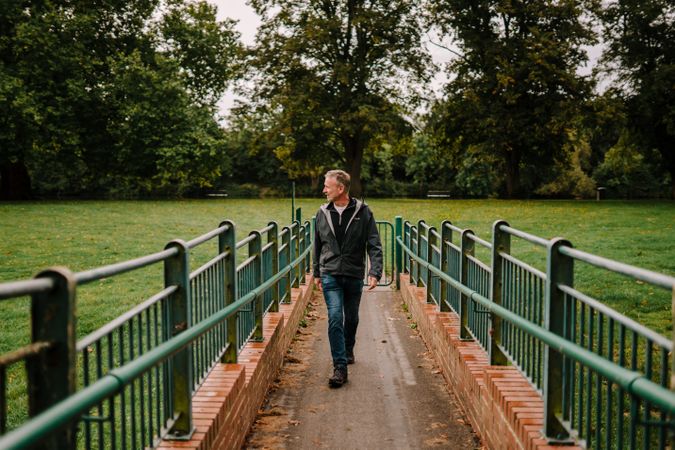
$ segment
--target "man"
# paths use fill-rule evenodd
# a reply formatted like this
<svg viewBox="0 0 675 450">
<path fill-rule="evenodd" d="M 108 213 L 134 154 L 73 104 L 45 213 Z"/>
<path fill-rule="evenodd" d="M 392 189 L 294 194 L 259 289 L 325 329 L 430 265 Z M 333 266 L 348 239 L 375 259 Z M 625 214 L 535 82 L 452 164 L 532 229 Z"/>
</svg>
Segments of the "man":
<svg viewBox="0 0 675 450">
<path fill-rule="evenodd" d="M 339 387 L 348 381 L 347 364 L 354 364 L 354 353 L 355 337 L 359 319 L 358 312 L 363 285 L 366 250 L 370 259 L 370 269 L 368 275 L 368 290 L 374 289 L 381 276 L 383 264 L 382 248 L 374 216 L 366 204 L 349 196 L 350 175 L 341 170 L 332 170 L 326 173 L 323 192 L 329 202 L 320 208 L 316 215 L 313 263 L 313 273 L 316 285 L 323 294 L 327 305 L 329 324 L 328 332 L 334 371 L 328 382 L 331 387 Z"/>
</svg>

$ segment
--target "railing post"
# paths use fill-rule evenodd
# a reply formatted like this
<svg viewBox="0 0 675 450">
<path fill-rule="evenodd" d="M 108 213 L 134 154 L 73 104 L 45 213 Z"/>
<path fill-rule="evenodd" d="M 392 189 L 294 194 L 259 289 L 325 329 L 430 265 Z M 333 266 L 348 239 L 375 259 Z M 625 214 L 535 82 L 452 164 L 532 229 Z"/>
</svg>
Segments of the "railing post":
<svg viewBox="0 0 675 450">
<path fill-rule="evenodd" d="M 272 227 L 267 233 L 267 241 L 273 243 L 271 248 L 272 256 L 272 261 L 271 276 L 275 276 L 279 271 L 279 255 L 278 251 L 279 247 L 278 240 L 278 224 L 274 221 L 272 221 L 267 224 Z M 279 281 L 272 288 L 272 304 L 270 308 L 270 312 L 279 312 L 279 301 L 280 297 L 279 292 Z"/>
<path fill-rule="evenodd" d="M 422 253 L 421 255 L 422 241 L 422 225 L 425 223 L 424 220 L 419 220 L 417 227 L 417 244 L 416 253 L 421 259 Z M 417 280 L 416 287 L 422 287 L 423 285 L 421 277 L 421 265 L 416 263 L 416 282 Z"/>
<path fill-rule="evenodd" d="M 306 229 L 304 225 L 299 226 L 299 230 L 298 239 L 299 237 L 298 246 L 298 256 L 305 250 L 306 246 Z M 304 257 L 299 264 L 299 283 L 305 284 L 306 262 Z"/>
<path fill-rule="evenodd" d="M 223 253 L 227 252 L 228 254 L 224 259 L 224 282 L 225 306 L 233 303 L 237 300 L 236 265 L 237 267 L 236 254 L 236 228 L 233 222 L 228 220 L 221 223 L 221 227 L 227 225 L 229 228 L 219 235 L 219 251 Z M 221 363 L 237 363 L 237 314 L 233 314 L 227 320 L 227 339 L 225 352 L 221 358 Z"/>
<path fill-rule="evenodd" d="M 433 227 L 429 227 L 427 231 L 427 247 L 426 245 L 427 253 L 427 262 L 431 265 L 433 265 L 433 245 L 436 239 L 434 232 L 437 230 Z M 433 281 L 432 271 L 427 268 L 427 270 L 425 282 L 427 286 L 426 295 L 426 302 L 429 303 L 433 302 Z"/>
<path fill-rule="evenodd" d="M 468 255 L 473 256 L 475 245 L 473 240 L 468 237 L 470 235 L 474 235 L 473 231 L 469 229 L 465 229 L 461 234 L 460 284 L 467 286 L 468 284 Z M 472 339 L 468 327 L 469 305 L 469 298 L 463 293 L 460 294 L 460 339 Z"/>
<path fill-rule="evenodd" d="M 407 246 L 410 250 L 410 254 L 408 256 L 408 265 L 409 269 L 410 281 L 411 285 L 417 285 L 417 281 L 415 277 L 416 273 L 416 266 L 413 258 L 412 257 L 412 253 L 415 253 L 417 249 L 415 243 L 413 248 L 413 241 L 417 242 L 416 241 L 417 237 L 417 230 L 416 226 L 411 224 L 410 222 L 406 221 L 409 225 L 409 229 L 410 231 Z"/>
<path fill-rule="evenodd" d="M 313 241 L 313 235 L 314 237 L 313 230 L 314 230 L 313 226 L 314 216 L 312 222 L 308 221 L 305 222 L 306 236 L 306 240 L 307 244 L 306 247 L 312 245 Z M 307 253 L 305 261 L 306 273 L 310 273 L 312 271 L 311 256 L 311 251 Z"/>
<path fill-rule="evenodd" d="M 282 229 L 282 247 L 284 247 L 285 257 L 286 266 L 290 265 L 292 256 L 291 247 L 291 235 L 292 233 L 290 228 L 285 225 Z M 285 291 L 281 297 L 285 299 L 284 303 L 291 303 L 291 290 L 293 270 L 289 270 L 285 276 L 286 281 L 285 284 Z"/>
<path fill-rule="evenodd" d="M 293 222 L 291 229 L 291 248 L 292 246 L 291 257 L 289 263 L 295 260 L 299 255 L 299 240 L 300 224 L 297 220 Z M 291 271 L 295 273 L 294 274 L 292 288 L 298 288 L 299 286 L 300 275 L 299 271 L 300 269 L 299 265 Z"/>
<path fill-rule="evenodd" d="M 570 327 L 566 318 L 567 313 L 564 302 L 564 294 L 558 288 L 559 283 L 573 287 L 573 259 L 560 253 L 558 249 L 562 246 L 572 247 L 569 242 L 561 238 L 549 240 L 548 250 L 544 313 L 544 328 L 555 334 L 564 338 L 569 338 L 569 333 L 566 333 L 565 326 Z M 545 436 L 553 441 L 565 441 L 569 440 L 569 434 L 561 422 L 562 414 L 564 383 L 568 383 L 563 374 L 563 355 L 549 346 L 545 346 L 543 366 L 543 393 L 545 410 L 544 431 Z"/>
<path fill-rule="evenodd" d="M 55 287 L 49 292 L 33 294 L 31 304 L 32 343 L 45 342 L 50 344 L 49 348 L 26 361 L 28 380 L 29 399 L 29 415 L 33 417 L 74 393 L 76 389 L 76 327 L 75 323 L 76 291 L 76 280 L 71 271 L 63 267 L 54 267 L 38 274 L 35 278 L 52 278 Z M 62 449 L 74 449 L 76 445 L 74 422 L 59 433 L 55 433 L 45 444 L 45 448 Z"/>
<path fill-rule="evenodd" d="M 248 243 L 248 251 L 249 257 L 254 256 L 254 279 L 257 289 L 263 282 L 262 259 L 262 254 L 261 235 L 259 231 L 252 231 L 248 234 L 256 237 Z M 264 306 L 263 295 L 259 294 L 253 301 L 255 322 L 255 329 L 251 340 L 259 342 L 263 340 L 263 322 Z"/>
<path fill-rule="evenodd" d="M 186 243 L 182 240 L 173 240 L 167 244 L 166 249 L 175 247 L 178 251 L 177 255 L 165 260 L 164 271 L 165 287 L 176 286 L 178 290 L 169 298 L 169 310 L 167 327 L 170 337 L 173 337 L 189 328 L 192 324 L 191 292 L 189 278 L 189 250 Z M 191 402 L 193 381 L 192 364 L 192 346 L 188 346 L 173 356 L 171 361 L 172 385 L 171 389 L 173 412 L 177 417 L 169 433 L 169 439 L 188 440 L 194 432 L 191 413 Z"/>
<path fill-rule="evenodd" d="M 500 220 L 493 223 L 492 230 L 491 278 L 490 295 L 490 300 L 497 305 L 502 305 L 502 297 L 503 275 L 502 271 L 503 261 L 501 254 L 510 254 L 510 247 L 511 243 L 510 234 L 501 231 L 500 226 L 510 226 L 506 221 Z M 489 336 L 489 353 L 491 365 L 507 365 L 507 359 L 501 348 L 502 340 L 502 318 L 495 314 L 490 314 L 491 326 Z"/>
<path fill-rule="evenodd" d="M 412 249 L 412 243 L 413 227 L 411 223 L 406 220 L 403 225 L 403 240 L 405 244 L 408 249 Z M 409 254 L 403 258 L 405 258 L 403 264 L 404 266 L 403 271 L 409 274 L 411 285 L 414 281 L 412 262 L 412 258 Z M 402 248 L 402 254 L 406 253 Z M 406 236 L 406 229 L 408 229 L 408 232 Z M 407 266 L 407 272 L 405 271 Z"/>
<path fill-rule="evenodd" d="M 403 239 L 403 222 L 401 216 L 396 216 L 394 220 L 395 224 L 395 271 L 396 271 L 395 275 L 396 288 L 400 290 L 400 274 L 404 271 L 402 266 L 403 262 L 402 249 L 398 239 L 399 238 Z"/>
<path fill-rule="evenodd" d="M 445 219 L 441 224 L 441 240 L 440 244 L 441 258 L 441 269 L 443 273 L 448 274 L 449 270 L 449 261 L 448 252 L 446 244 L 446 241 L 452 242 L 452 229 L 448 226 L 451 222 Z M 448 283 L 441 279 L 440 283 L 440 291 L 439 310 L 442 312 L 446 312 L 451 311 L 448 300 Z"/>
<path fill-rule="evenodd" d="M 298 224 L 302 223 L 302 208 L 300 207 L 298 207 L 295 212 L 295 221 L 299 222 L 298 223 Z"/>
</svg>

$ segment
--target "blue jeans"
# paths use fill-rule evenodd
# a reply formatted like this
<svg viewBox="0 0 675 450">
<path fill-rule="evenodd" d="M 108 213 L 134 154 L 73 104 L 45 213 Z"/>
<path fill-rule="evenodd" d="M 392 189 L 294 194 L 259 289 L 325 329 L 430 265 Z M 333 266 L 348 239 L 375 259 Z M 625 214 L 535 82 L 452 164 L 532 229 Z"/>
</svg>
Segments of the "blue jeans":
<svg viewBox="0 0 675 450">
<path fill-rule="evenodd" d="M 358 313 L 363 285 L 362 279 L 324 274 L 321 277 L 322 289 L 328 312 L 328 333 L 334 367 L 347 366 L 347 354 L 352 354 L 355 343 L 355 337 L 359 319 Z"/>
</svg>

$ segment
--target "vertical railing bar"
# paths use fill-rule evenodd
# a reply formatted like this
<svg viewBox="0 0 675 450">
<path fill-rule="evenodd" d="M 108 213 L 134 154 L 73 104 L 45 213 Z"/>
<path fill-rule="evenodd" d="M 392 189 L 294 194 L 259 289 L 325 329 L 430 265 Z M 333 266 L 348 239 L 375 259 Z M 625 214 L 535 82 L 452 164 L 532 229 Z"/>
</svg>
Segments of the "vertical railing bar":
<svg viewBox="0 0 675 450">
<path fill-rule="evenodd" d="M 148 417 L 147 421 L 148 427 L 148 441 L 147 446 L 152 447 L 154 435 L 153 410 L 154 405 L 153 388 L 153 370 L 149 370 L 147 373 L 147 379 Z M 144 313 L 145 320 L 145 324 L 144 328 L 146 332 L 145 336 L 146 348 L 146 352 L 151 350 L 153 348 L 151 331 L 152 327 L 151 314 L 151 309 L 147 309 Z"/>
<path fill-rule="evenodd" d="M 586 370 L 586 366 L 580 366 L 578 389 L 578 396 L 579 400 L 578 405 L 578 411 L 577 415 L 579 420 L 578 429 L 581 435 L 585 438 L 587 434 L 583 433 L 585 422 L 583 413 L 585 404 L 584 399 L 584 381 Z M 581 347 L 585 347 L 585 341 L 586 315 L 586 304 L 581 302 L 580 321 L 579 331 L 580 335 L 579 344 Z"/>
<path fill-rule="evenodd" d="M 591 432 L 592 394 L 593 379 L 594 373 L 589 368 L 588 373 L 586 389 L 586 419 L 587 417 L 585 434 L 589 445 L 592 445 Z M 589 307 L 588 316 L 589 333 L 588 334 L 588 345 L 587 349 L 592 352 L 593 351 L 594 333 L 593 331 L 594 327 L 594 309 Z"/>
<path fill-rule="evenodd" d="M 120 406 L 121 428 L 121 448 L 127 448 L 126 442 L 127 432 L 127 426 L 126 422 L 128 417 L 126 413 L 126 393 L 129 389 L 125 386 L 120 392 Z M 124 351 L 124 327 L 120 327 L 118 331 L 118 345 L 119 367 L 123 366 L 125 362 Z"/>
<path fill-rule="evenodd" d="M 518 286 L 519 286 L 518 303 L 518 315 L 522 318 L 524 318 L 526 314 L 527 302 L 527 285 L 528 271 L 521 268 Z M 531 378 L 531 373 L 527 371 L 527 367 L 525 363 L 527 359 L 526 350 L 526 345 L 527 335 L 524 331 L 519 329 L 519 359 L 527 376 Z"/>
<path fill-rule="evenodd" d="M 206 271 L 200 274 L 194 281 L 196 285 L 194 292 L 195 296 L 192 300 L 197 317 L 194 319 L 197 321 L 201 321 L 206 315 L 204 310 L 207 291 L 206 275 Z M 194 375 L 194 379 L 201 380 L 202 375 L 205 364 L 205 336 L 203 335 L 194 341 L 193 350 L 192 354 L 196 364 L 196 368 L 197 372 Z M 194 385 L 194 384 L 189 387 L 191 391 Z"/>
<path fill-rule="evenodd" d="M 650 410 L 651 406 L 649 402 L 643 400 L 643 421 L 644 425 L 643 442 L 643 448 L 645 449 L 650 448 L 651 432 Z M 645 375 L 648 379 L 653 381 L 652 365 L 653 361 L 653 343 L 650 339 L 646 339 L 646 346 L 645 350 L 646 354 L 646 360 Z"/>
<path fill-rule="evenodd" d="M 576 388 L 576 378 L 577 368 L 581 369 L 581 365 L 573 362 L 571 371 L 570 388 L 570 420 L 573 428 L 578 428 L 578 417 L 574 414 L 575 410 L 574 405 L 575 401 L 578 403 L 577 397 L 575 392 Z M 577 311 L 578 305 L 575 298 L 571 298 L 572 303 L 571 318 L 571 338 L 573 342 L 578 343 L 577 330 Z"/>
<path fill-rule="evenodd" d="M 101 358 L 102 352 L 101 340 L 100 339 L 95 342 L 96 354 L 96 380 L 100 379 L 103 375 Z M 96 425 L 98 432 L 98 438 L 99 448 L 103 448 L 103 423 L 99 421 Z M 103 404 L 99 403 L 96 407 L 99 417 L 103 417 L 104 414 L 103 409 Z"/>
<path fill-rule="evenodd" d="M 611 448 L 612 438 L 612 399 L 613 401 L 612 389 L 613 383 L 609 380 L 607 380 L 607 396 L 606 411 L 605 413 L 607 422 L 605 428 L 606 432 L 605 437 L 606 448 Z M 609 318 L 608 323 L 607 355 L 610 362 L 614 362 L 614 335 L 615 321 L 611 318 Z"/>
<path fill-rule="evenodd" d="M 90 375 L 89 373 L 90 369 L 89 348 L 85 348 L 82 353 L 83 361 L 83 383 L 84 387 L 89 386 L 90 382 Z M 92 438 L 91 433 L 91 429 L 92 425 L 91 421 L 86 420 L 84 421 L 85 447 L 87 450 L 91 449 L 91 442 Z"/>
<path fill-rule="evenodd" d="M 595 415 L 596 419 L 595 436 L 596 443 L 599 448 L 601 441 L 602 407 L 603 392 L 602 391 L 602 378 L 599 374 L 595 374 L 595 388 L 597 392 L 596 396 Z M 604 316 L 599 310 L 597 316 L 598 337 L 597 348 L 597 354 L 602 356 L 603 350 L 603 338 Z"/>
<path fill-rule="evenodd" d="M 637 398 L 631 394 L 630 435 L 629 437 L 631 450 L 635 448 L 637 439 L 636 431 L 638 426 L 638 417 L 639 404 Z M 635 331 L 631 331 L 631 369 L 635 371 L 637 368 L 637 334 Z"/>
<path fill-rule="evenodd" d="M 159 366 L 155 366 L 155 377 L 157 385 L 157 395 L 155 407 L 156 418 L 155 427 L 158 431 L 158 435 L 160 433 L 162 420 L 161 414 L 164 395 L 164 392 L 162 388 L 162 379 L 161 375 L 163 371 Z M 165 300 L 163 300 L 162 303 L 153 305 L 154 339 L 154 344 L 155 346 L 159 345 L 160 339 L 159 337 L 160 329 L 159 317 L 161 317 L 161 306 Z M 166 363 L 162 363 L 162 367 L 166 367 Z M 158 309 L 160 312 L 158 315 Z"/>
<path fill-rule="evenodd" d="M 661 358 L 660 359 L 660 367 L 661 371 L 660 376 L 660 384 L 664 387 L 668 388 L 668 381 L 667 377 L 669 365 L 668 364 L 668 352 L 666 348 L 660 347 Z M 664 449 L 666 446 L 667 432 L 666 434 L 667 426 L 667 416 L 664 411 L 660 411 L 660 422 L 665 425 L 659 427 L 659 449 Z"/>
<path fill-rule="evenodd" d="M 619 387 L 617 390 L 617 402 L 618 406 L 617 411 L 617 448 L 623 448 L 624 432 L 624 405 L 625 393 L 623 389 Z M 618 363 L 620 367 L 625 367 L 625 333 L 626 329 L 623 324 L 619 324 L 619 338 Z"/>
<path fill-rule="evenodd" d="M 111 396 L 108 400 L 109 409 L 108 413 L 110 418 L 110 432 L 111 448 L 116 448 L 116 442 L 117 438 L 116 433 L 116 419 L 115 396 Z M 108 369 L 111 370 L 114 368 L 114 344 L 113 346 L 114 333 L 106 334 L 105 338 L 107 343 Z"/>
<path fill-rule="evenodd" d="M 135 387 L 136 383 L 132 381 L 129 385 L 130 399 L 130 406 L 131 412 L 130 416 L 131 422 L 131 448 L 138 448 L 136 444 L 137 431 L 136 428 L 136 400 Z M 135 357 L 134 346 L 134 330 L 133 321 L 127 322 L 129 345 L 129 361 L 133 361 Z"/>
<path fill-rule="evenodd" d="M 139 416 L 140 420 L 139 423 L 141 434 L 140 440 L 141 446 L 145 448 L 147 436 L 146 435 L 146 416 L 144 388 L 146 378 L 145 374 L 138 378 L 140 395 L 140 412 Z M 138 323 L 138 352 L 139 356 L 143 354 L 143 338 L 142 315 L 137 315 Z"/>
</svg>

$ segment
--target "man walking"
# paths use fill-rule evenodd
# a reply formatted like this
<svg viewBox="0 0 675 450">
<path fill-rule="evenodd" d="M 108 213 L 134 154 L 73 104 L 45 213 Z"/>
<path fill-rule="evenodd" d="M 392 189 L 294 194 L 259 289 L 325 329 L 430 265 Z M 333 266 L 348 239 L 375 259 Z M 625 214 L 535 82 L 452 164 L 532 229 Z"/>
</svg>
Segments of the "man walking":
<svg viewBox="0 0 675 450">
<path fill-rule="evenodd" d="M 328 332 L 334 371 L 328 382 L 331 387 L 339 387 L 348 381 L 347 364 L 354 363 L 354 353 L 355 337 L 359 319 L 358 313 L 363 285 L 366 250 L 370 259 L 370 269 L 368 275 L 368 290 L 374 289 L 382 274 L 383 260 L 381 243 L 374 216 L 366 204 L 349 196 L 350 175 L 341 170 L 332 170 L 326 173 L 323 192 L 329 202 L 320 208 L 316 215 L 313 263 L 313 273 L 316 285 L 323 294 L 327 305 L 329 325 Z"/>
</svg>

